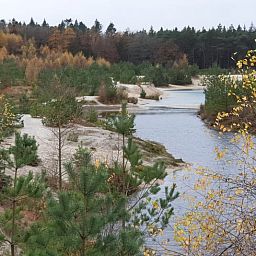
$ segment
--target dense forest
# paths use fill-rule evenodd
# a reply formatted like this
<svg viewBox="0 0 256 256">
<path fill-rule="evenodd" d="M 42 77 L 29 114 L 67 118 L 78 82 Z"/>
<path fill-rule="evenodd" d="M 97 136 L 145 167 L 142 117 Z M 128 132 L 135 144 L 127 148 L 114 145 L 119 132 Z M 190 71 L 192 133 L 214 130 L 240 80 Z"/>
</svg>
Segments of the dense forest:
<svg viewBox="0 0 256 256">
<path fill-rule="evenodd" d="M 128 31 L 118 32 L 113 23 L 109 23 L 105 32 L 101 23 L 97 19 L 92 27 L 88 27 L 81 21 L 66 19 L 56 26 L 50 26 L 45 19 L 41 25 L 37 23 L 32 18 L 29 24 L 19 22 L 14 19 L 8 23 L 4 20 L 0 20 L 0 31 L 7 33 L 14 34 L 21 37 L 14 42 L 10 41 L 7 48 L 9 53 L 17 54 L 20 53 L 20 44 L 29 39 L 33 39 L 37 49 L 47 45 L 51 49 L 61 49 L 75 54 L 81 52 L 87 57 L 92 57 L 96 58 L 101 57 L 112 63 L 121 62 L 129 62 L 137 65 L 146 62 L 153 64 L 160 64 L 165 67 L 172 67 L 180 59 L 185 55 L 191 65 L 195 64 L 201 69 L 209 68 L 213 66 L 218 66 L 222 68 L 229 69 L 234 67 L 235 63 L 231 58 L 234 53 L 238 52 L 240 58 L 249 49 L 255 49 L 256 28 L 252 25 L 248 28 L 240 26 L 236 28 L 232 25 L 227 28 L 221 25 L 216 28 L 212 28 L 207 30 L 203 28 L 199 30 L 188 26 L 181 30 L 176 28 L 156 31 L 151 27 L 150 31 L 143 30 L 135 32 Z M 0 47 L 5 45 L 0 34 Z"/>
</svg>

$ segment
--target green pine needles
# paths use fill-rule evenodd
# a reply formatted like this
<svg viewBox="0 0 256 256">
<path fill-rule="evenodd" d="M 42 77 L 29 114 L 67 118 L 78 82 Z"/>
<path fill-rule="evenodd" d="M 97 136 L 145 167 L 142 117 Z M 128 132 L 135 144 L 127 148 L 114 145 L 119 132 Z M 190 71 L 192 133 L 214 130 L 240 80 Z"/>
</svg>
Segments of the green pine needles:
<svg viewBox="0 0 256 256">
<path fill-rule="evenodd" d="M 87 149 L 80 146 L 71 160 L 64 165 L 65 171 L 68 175 L 67 185 L 54 192 L 50 188 L 47 190 L 44 181 L 44 176 L 33 176 L 31 172 L 26 176 L 19 176 L 20 167 L 38 162 L 37 145 L 34 139 L 26 135 L 16 134 L 15 145 L 8 150 L 1 153 L 6 159 L 0 162 L 2 169 L 11 168 L 15 171 L 12 185 L 5 185 L 3 202 L 6 202 L 6 211 L 0 216 L 1 232 L 0 240 L 10 244 L 12 256 L 20 255 L 31 256 L 114 256 L 126 256 L 143 255 L 145 236 L 158 234 L 167 226 L 173 213 L 172 203 L 178 196 L 174 185 L 170 188 L 165 188 L 164 197 L 160 198 L 158 194 L 160 190 L 159 180 L 163 180 L 166 176 L 165 165 L 161 161 L 151 165 L 144 164 L 138 146 L 134 143 L 132 135 L 134 131 L 134 116 L 127 113 L 126 104 L 123 104 L 121 113 L 107 122 L 112 130 L 120 134 L 122 139 L 122 149 L 121 159 L 109 164 L 101 163 L 94 163 L 92 153 Z M 37 216 L 36 220 L 31 223 L 28 228 L 22 226 L 24 209 L 28 209 L 32 202 L 36 206 L 39 201 L 43 202 Z"/>
</svg>

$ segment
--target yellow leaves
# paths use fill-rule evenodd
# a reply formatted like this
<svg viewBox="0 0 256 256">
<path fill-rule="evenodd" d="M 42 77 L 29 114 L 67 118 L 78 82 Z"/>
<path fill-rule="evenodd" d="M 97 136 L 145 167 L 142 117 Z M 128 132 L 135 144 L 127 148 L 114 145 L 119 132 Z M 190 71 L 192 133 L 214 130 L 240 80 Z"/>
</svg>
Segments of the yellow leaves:
<svg viewBox="0 0 256 256">
<path fill-rule="evenodd" d="M 234 128 L 237 132 L 231 142 L 236 144 L 238 151 L 234 150 L 234 155 L 229 154 L 232 165 L 236 165 L 242 174 L 226 173 L 226 169 L 222 174 L 221 169 L 217 174 L 204 170 L 200 170 L 195 173 L 200 176 L 194 184 L 195 195 L 191 195 L 196 199 L 189 211 L 177 221 L 174 227 L 175 239 L 185 252 L 197 255 L 213 255 L 213 251 L 221 245 L 233 242 L 230 236 L 231 233 L 238 237 L 243 239 L 243 243 L 247 245 L 251 235 L 247 239 L 245 234 L 251 234 L 255 235 L 256 222 L 255 217 L 256 206 L 255 199 L 256 176 L 255 157 L 256 150 L 255 145 L 255 139 L 249 133 L 255 122 L 256 96 L 256 72 L 250 68 L 256 66 L 256 51 L 251 51 L 247 58 L 240 61 L 236 64 L 239 68 L 243 68 L 242 72 L 243 76 L 243 88 L 237 90 L 229 91 L 228 95 L 233 97 L 235 103 L 229 113 L 223 112 L 218 113 L 215 123 L 222 133 Z M 227 149 L 220 149 L 216 147 L 215 150 L 217 160 L 223 159 L 227 153 Z M 243 237 L 239 237 L 241 232 Z M 245 91 L 242 95 L 241 91 Z"/>
<path fill-rule="evenodd" d="M 151 224 L 147 226 L 147 229 L 150 235 L 152 236 L 163 235 L 163 229 L 159 228 L 156 226 L 152 224 Z"/>
<path fill-rule="evenodd" d="M 2 31 L 0 31 L 0 47 L 6 47 L 8 49 L 12 47 L 13 48 L 20 47 L 20 46 L 22 42 L 22 37 L 19 35 L 18 35 L 11 33 L 5 33 Z"/>
<path fill-rule="evenodd" d="M 144 256 L 152 256 L 156 255 L 156 251 L 149 249 L 145 249 L 143 253 Z"/>
<path fill-rule="evenodd" d="M 213 199 L 215 196 L 214 192 L 212 190 L 208 192 L 208 198 Z"/>
<path fill-rule="evenodd" d="M 95 165 L 96 169 L 98 169 L 100 165 L 100 163 L 99 159 L 96 159 L 95 161 Z"/>
<path fill-rule="evenodd" d="M 241 69 L 243 65 L 242 61 L 238 61 L 237 64 L 236 64 L 239 69 Z"/>
<path fill-rule="evenodd" d="M 7 129 L 13 128 L 16 117 L 14 113 L 13 112 L 13 108 L 5 98 L 3 95 L 0 95 L 0 139 L 2 135 Z"/>
<path fill-rule="evenodd" d="M 256 91 L 252 91 L 252 97 L 255 98 L 256 98 Z"/>
<path fill-rule="evenodd" d="M 201 211 L 199 212 L 192 212 L 192 211 L 187 214 L 180 220 L 174 225 L 174 238 L 177 243 L 181 246 L 186 249 L 190 248 L 191 249 L 195 250 L 195 252 L 208 241 L 214 238 L 214 231 L 215 219 L 211 216 L 206 213 Z"/>
<path fill-rule="evenodd" d="M 244 96 L 243 95 L 242 100 L 246 101 L 248 99 L 246 98 L 248 97 Z"/>
<path fill-rule="evenodd" d="M 110 62 L 109 62 L 103 58 L 98 58 L 97 57 L 96 62 L 99 66 L 104 66 L 109 68 L 111 66 Z"/>
<path fill-rule="evenodd" d="M 241 135 L 245 136 L 244 137 L 243 146 L 242 148 L 244 153 L 248 155 L 250 151 L 254 149 L 254 143 L 252 138 L 251 135 L 247 134 L 246 130 L 247 131 L 249 127 L 250 126 L 245 126 L 244 131 L 245 129 L 245 133 Z"/>
<path fill-rule="evenodd" d="M 155 201 L 152 203 L 152 207 L 155 209 L 159 209 L 159 205 L 157 201 Z"/>
<path fill-rule="evenodd" d="M 247 66 L 248 64 L 248 60 L 246 58 L 241 61 L 244 66 Z"/>
<path fill-rule="evenodd" d="M 226 149 L 222 150 L 222 151 L 217 147 L 215 147 L 216 156 L 216 160 L 220 160 L 224 157 L 226 153 Z"/>
<path fill-rule="evenodd" d="M 235 195 L 239 196 L 240 195 L 244 193 L 244 189 L 242 188 L 237 188 L 235 191 Z"/>
<path fill-rule="evenodd" d="M 194 188 L 197 192 L 198 190 L 202 191 L 206 190 L 209 185 L 211 181 L 205 176 L 203 177 L 202 178 L 197 180 L 198 181 L 194 184 Z"/>
<path fill-rule="evenodd" d="M 236 222 L 236 228 L 237 232 L 243 232 L 244 230 L 244 226 L 243 228 L 244 224 L 244 221 L 241 219 L 237 219 Z"/>
</svg>

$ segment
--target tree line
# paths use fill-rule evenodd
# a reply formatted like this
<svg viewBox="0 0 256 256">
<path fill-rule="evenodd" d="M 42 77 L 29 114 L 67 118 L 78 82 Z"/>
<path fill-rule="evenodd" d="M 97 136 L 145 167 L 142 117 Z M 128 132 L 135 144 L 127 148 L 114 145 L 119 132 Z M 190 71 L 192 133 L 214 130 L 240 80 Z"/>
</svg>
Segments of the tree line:
<svg viewBox="0 0 256 256">
<path fill-rule="evenodd" d="M 219 25 L 215 28 L 206 29 L 204 28 L 197 30 L 193 27 L 188 26 L 179 31 L 177 28 L 171 29 L 162 29 L 155 31 L 152 26 L 149 31 L 144 30 L 133 32 L 127 30 L 123 32 L 118 32 L 114 24 L 110 23 L 104 32 L 102 24 L 97 19 L 92 27 L 88 27 L 81 21 L 68 19 L 64 20 L 57 26 L 50 26 L 45 19 L 42 24 L 38 24 L 32 18 L 28 24 L 19 22 L 14 19 L 9 22 L 0 19 L 0 31 L 20 36 L 20 40 L 26 41 L 33 38 L 38 49 L 39 48 L 46 45 L 53 49 L 59 48 L 65 51 L 69 51 L 74 54 L 81 52 L 87 57 L 104 58 L 112 63 L 121 62 L 130 62 L 137 65 L 144 62 L 148 62 L 155 65 L 160 64 L 166 67 L 171 67 L 186 54 L 189 64 L 196 64 L 200 69 L 209 68 L 216 65 L 226 69 L 234 68 L 235 64 L 232 60 L 233 53 L 238 52 L 242 57 L 247 50 L 255 48 L 255 44 L 256 30 L 253 24 L 248 28 L 240 26 L 236 28 L 232 25 L 227 28 L 225 26 Z M 20 49 L 12 42 L 8 47 L 8 52 L 16 54 Z M 0 47 L 2 43 L 0 39 Z M 16 41 L 16 45 L 20 43 Z"/>
</svg>

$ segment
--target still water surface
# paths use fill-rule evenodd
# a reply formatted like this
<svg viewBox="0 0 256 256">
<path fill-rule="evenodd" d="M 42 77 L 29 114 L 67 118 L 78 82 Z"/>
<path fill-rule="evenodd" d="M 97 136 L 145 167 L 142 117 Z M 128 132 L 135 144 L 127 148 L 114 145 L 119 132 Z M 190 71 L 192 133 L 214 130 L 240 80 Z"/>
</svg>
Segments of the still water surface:
<svg viewBox="0 0 256 256">
<path fill-rule="evenodd" d="M 152 104 L 152 111 L 142 114 L 137 114 L 135 119 L 136 127 L 136 135 L 144 139 L 156 141 L 164 145 L 171 154 L 176 158 L 181 158 L 186 162 L 192 164 L 193 167 L 202 166 L 221 172 L 227 173 L 231 175 L 234 170 L 234 166 L 221 161 L 217 162 L 216 159 L 215 147 L 226 148 L 229 150 L 229 155 L 233 157 L 236 150 L 230 141 L 231 135 L 227 134 L 221 137 L 217 131 L 208 128 L 197 116 L 197 110 L 191 109 L 191 105 L 198 106 L 204 102 L 204 93 L 201 89 L 194 91 L 168 91 L 168 97 L 160 101 Z M 170 185 L 173 183 L 177 183 L 177 190 L 181 193 L 181 197 L 176 200 L 174 204 L 176 214 L 180 215 L 186 211 L 189 207 L 188 203 L 184 201 L 184 196 L 193 193 L 193 186 L 197 178 L 195 175 L 189 175 L 187 170 L 183 169 L 173 173 L 169 173 L 162 187 Z M 165 233 L 164 239 L 168 239 L 172 240 L 173 235 L 170 227 Z M 166 109 L 161 106 L 171 106 L 173 105 L 182 105 L 182 109 Z M 157 250 L 159 249 L 157 243 L 153 243 Z M 177 249 L 175 243 L 173 248 Z M 148 242 L 152 246 L 152 241 Z"/>
<path fill-rule="evenodd" d="M 222 148 L 231 146 L 229 142 L 229 136 L 220 136 L 218 132 L 212 129 L 209 129 L 197 116 L 197 110 L 189 108 L 192 104 L 198 106 L 202 103 L 204 103 L 204 93 L 201 89 L 194 91 L 168 91 L 168 97 L 156 103 L 152 104 L 152 112 L 148 112 L 144 114 L 137 114 L 135 119 L 136 127 L 136 135 L 144 139 L 154 140 L 163 144 L 174 157 L 181 158 L 186 162 L 198 164 L 211 168 L 219 167 L 219 163 L 216 163 L 214 149 L 217 146 Z M 182 105 L 184 109 L 158 109 L 158 105 L 165 106 L 178 105 Z M 188 109 L 186 109 L 186 104 Z"/>
</svg>

